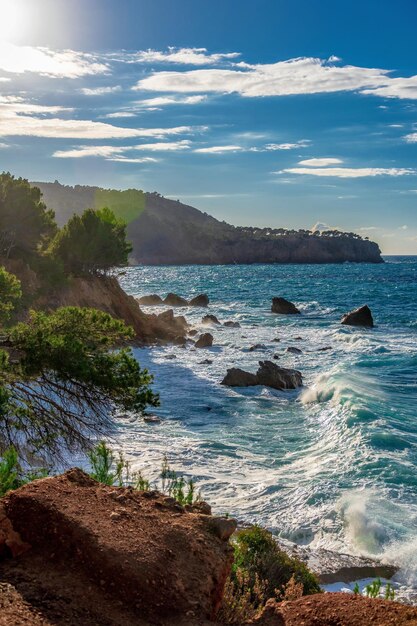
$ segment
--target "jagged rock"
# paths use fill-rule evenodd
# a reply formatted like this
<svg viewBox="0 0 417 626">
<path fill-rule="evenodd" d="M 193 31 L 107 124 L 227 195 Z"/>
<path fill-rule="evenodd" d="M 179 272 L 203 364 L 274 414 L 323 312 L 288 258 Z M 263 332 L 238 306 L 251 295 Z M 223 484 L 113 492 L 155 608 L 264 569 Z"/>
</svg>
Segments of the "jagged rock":
<svg viewBox="0 0 417 626">
<path fill-rule="evenodd" d="M 258 384 L 256 375 L 245 371 L 240 368 L 231 368 L 227 370 L 227 373 L 221 384 L 227 386 L 237 387 L 241 387 L 254 386 Z"/>
<path fill-rule="evenodd" d="M 149 295 L 143 296 L 138 299 L 139 304 L 152 306 L 155 305 L 163 305 L 164 303 L 162 299 L 159 295 L 155 294 L 153 294 Z"/>
<path fill-rule="evenodd" d="M 257 384 L 262 385 L 281 390 L 288 389 L 295 389 L 302 386 L 302 374 L 297 370 L 279 367 L 274 363 L 270 361 L 260 361 L 259 363 L 260 367 L 256 373 Z"/>
<path fill-rule="evenodd" d="M 192 298 L 189 302 L 189 306 L 198 307 L 207 307 L 209 304 L 209 299 L 207 295 L 205 294 L 200 294 Z"/>
<path fill-rule="evenodd" d="M 226 327 L 236 328 L 240 328 L 241 326 L 239 322 L 233 321 L 227 321 L 222 324 Z"/>
<path fill-rule="evenodd" d="M 347 325 L 373 327 L 374 325 L 372 314 L 370 308 L 366 305 L 354 310 L 342 316 L 341 323 Z"/>
<path fill-rule="evenodd" d="M 196 342 L 195 345 L 196 348 L 204 348 L 211 347 L 213 344 L 213 336 L 209 333 L 203 333 Z"/>
<path fill-rule="evenodd" d="M 287 347 L 286 352 L 294 354 L 302 354 L 302 350 L 301 350 L 298 348 L 292 346 L 288 346 L 290 347 Z"/>
<path fill-rule="evenodd" d="M 85 597 L 94 598 L 90 608 L 95 617 L 86 614 L 86 621 L 65 620 L 65 623 L 111 624 L 158 623 L 197 623 L 198 619 L 214 619 L 222 598 L 223 588 L 233 562 L 233 550 L 227 541 L 237 522 L 212 517 L 207 509 L 187 511 L 175 501 L 155 492 L 141 492 L 128 488 L 109 487 L 96 482 L 79 470 L 73 470 L 61 476 L 35 481 L 11 493 L 3 500 L 8 518 L 23 540 L 31 544 L 34 556 L 40 560 L 36 570 L 39 582 L 38 597 L 45 597 L 43 585 L 44 570 L 48 570 L 49 598 L 66 594 L 63 581 L 71 587 L 70 597 L 72 606 L 85 602 Z M 111 600 L 113 610 L 118 607 L 120 617 L 100 615 Z M 124 621 L 122 613 L 128 608 L 137 618 Z M 49 574 L 59 563 L 60 579 Z M 26 556 L 16 564 L 23 569 L 28 562 Z"/>
<path fill-rule="evenodd" d="M 215 325 L 220 325 L 220 322 L 216 316 L 212 314 L 207 314 L 209 315 L 205 315 L 202 319 L 202 324 Z"/>
<path fill-rule="evenodd" d="M 180 307 L 184 307 L 188 306 L 188 301 L 182 297 L 174 293 L 168 293 L 168 294 L 163 301 L 163 303 L 169 306 Z"/>
<path fill-rule="evenodd" d="M 189 336 L 193 337 L 199 332 L 195 329 L 193 329 L 188 332 Z"/>
<path fill-rule="evenodd" d="M 300 314 L 299 309 L 291 302 L 281 297 L 274 297 L 272 300 L 271 312 L 279 314 Z"/>
</svg>

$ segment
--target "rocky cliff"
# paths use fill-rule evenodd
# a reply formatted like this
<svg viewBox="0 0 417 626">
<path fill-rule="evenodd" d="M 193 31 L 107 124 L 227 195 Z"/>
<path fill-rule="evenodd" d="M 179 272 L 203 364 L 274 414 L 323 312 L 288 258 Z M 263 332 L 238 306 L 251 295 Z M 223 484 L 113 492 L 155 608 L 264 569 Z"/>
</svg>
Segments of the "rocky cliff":
<svg viewBox="0 0 417 626">
<path fill-rule="evenodd" d="M 63 224 L 73 212 L 80 213 L 87 207 L 100 208 L 107 205 L 128 222 L 128 236 L 134 246 L 130 261 L 134 264 L 208 264 L 305 263 L 382 262 L 380 250 L 377 244 L 352 233 L 329 231 L 320 234 L 305 230 L 296 231 L 283 229 L 236 227 L 220 221 L 190 206 L 163 197 L 156 193 L 145 193 L 139 190 L 115 191 L 83 186 L 68 187 L 56 183 L 33 183 L 42 189 L 47 206 L 55 210 L 58 223 Z"/>
</svg>

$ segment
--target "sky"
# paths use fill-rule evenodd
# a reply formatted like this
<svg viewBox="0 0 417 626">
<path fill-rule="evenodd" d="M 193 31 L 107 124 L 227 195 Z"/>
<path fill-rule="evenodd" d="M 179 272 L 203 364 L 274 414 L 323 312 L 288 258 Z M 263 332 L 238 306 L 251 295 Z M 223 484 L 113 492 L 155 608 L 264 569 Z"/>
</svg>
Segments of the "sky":
<svg viewBox="0 0 417 626">
<path fill-rule="evenodd" d="M 0 0 L 0 169 L 36 181 L 58 181 L 67 185 L 82 184 L 121 189 L 138 188 L 178 199 L 232 224 L 310 229 L 314 224 L 356 232 L 378 242 L 384 254 L 417 254 L 417 0 L 213 0 Z"/>
</svg>

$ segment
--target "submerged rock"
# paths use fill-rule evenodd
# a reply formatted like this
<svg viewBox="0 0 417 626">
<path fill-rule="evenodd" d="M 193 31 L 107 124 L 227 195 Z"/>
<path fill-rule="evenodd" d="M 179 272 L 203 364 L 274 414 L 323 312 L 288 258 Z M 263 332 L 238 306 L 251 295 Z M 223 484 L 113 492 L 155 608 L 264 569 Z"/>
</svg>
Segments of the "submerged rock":
<svg viewBox="0 0 417 626">
<path fill-rule="evenodd" d="M 298 348 L 292 346 L 288 346 L 290 347 L 287 347 L 286 352 L 294 354 L 302 354 L 302 350 Z"/>
<path fill-rule="evenodd" d="M 211 347 L 213 344 L 213 336 L 209 333 L 203 333 L 196 342 L 195 345 L 196 348 L 204 348 Z"/>
<path fill-rule="evenodd" d="M 281 297 L 274 297 L 272 300 L 271 312 L 279 314 L 300 314 L 299 309 L 291 302 Z"/>
<path fill-rule="evenodd" d="M 153 305 L 163 305 L 164 303 L 162 299 L 159 295 L 155 294 L 153 294 L 149 295 L 143 296 L 138 299 L 139 304 L 152 306 Z"/>
<path fill-rule="evenodd" d="M 205 294 L 200 294 L 192 298 L 189 302 L 189 306 L 200 307 L 207 307 L 209 304 L 209 299 L 207 295 Z"/>
<path fill-rule="evenodd" d="M 260 350 L 265 350 L 266 348 L 267 347 L 263 344 L 254 344 L 253 346 L 249 347 L 248 351 L 251 352 L 257 351 Z"/>
<path fill-rule="evenodd" d="M 202 323 L 204 324 L 213 325 L 220 325 L 220 322 L 216 316 L 212 314 L 207 314 L 209 315 L 205 315 L 202 319 Z"/>
<path fill-rule="evenodd" d="M 239 322 L 235 321 L 227 321 L 222 324 L 226 327 L 236 328 L 240 328 L 241 326 Z"/>
<path fill-rule="evenodd" d="M 188 306 L 188 301 L 182 297 L 174 293 L 168 293 L 163 302 L 165 304 L 170 306 L 179 307 L 184 307 Z"/>
<path fill-rule="evenodd" d="M 244 387 L 260 385 L 267 386 L 278 390 L 295 389 L 302 386 L 302 374 L 297 370 L 279 367 L 274 363 L 270 361 L 259 361 L 260 366 L 256 374 L 250 373 L 238 368 L 234 368 L 228 369 L 227 373 L 221 384 L 228 386 Z"/>
<path fill-rule="evenodd" d="M 343 315 L 341 319 L 341 323 L 345 325 L 361 326 L 368 327 L 373 327 L 374 325 L 372 314 L 370 308 L 366 305 L 365 305 Z"/>
</svg>

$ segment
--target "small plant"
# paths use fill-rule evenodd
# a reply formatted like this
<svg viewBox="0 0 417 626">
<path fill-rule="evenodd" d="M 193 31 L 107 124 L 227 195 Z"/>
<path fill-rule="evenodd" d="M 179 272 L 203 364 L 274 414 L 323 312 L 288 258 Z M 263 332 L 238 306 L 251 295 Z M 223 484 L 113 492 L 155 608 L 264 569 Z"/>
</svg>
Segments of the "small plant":
<svg viewBox="0 0 417 626">
<path fill-rule="evenodd" d="M 141 491 L 149 491 L 150 489 L 150 482 L 142 475 L 141 471 L 138 471 L 132 474 L 132 485 L 136 490 Z"/>
<path fill-rule="evenodd" d="M 385 590 L 385 599 L 388 600 L 394 601 L 395 597 L 395 591 L 391 583 L 387 583 Z"/>
<path fill-rule="evenodd" d="M 19 461 L 18 453 L 14 447 L 10 447 L 4 451 L 3 456 L 0 462 L 0 497 L 4 496 L 8 491 L 16 489 L 29 482 L 48 476 L 49 472 L 46 468 L 34 469 L 24 471 Z"/>
<path fill-rule="evenodd" d="M 293 574 L 288 582 L 284 587 L 282 594 L 281 592 L 281 597 L 282 601 L 291 601 L 300 599 L 304 594 L 304 587 L 302 583 L 296 581 L 294 574 Z"/>
<path fill-rule="evenodd" d="M 375 598 L 379 597 L 381 588 L 381 583 L 382 585 L 380 578 L 378 578 L 371 583 L 365 586 L 364 593 L 367 597 L 371 598 Z"/>
<path fill-rule="evenodd" d="M 119 486 L 123 486 L 123 472 L 127 467 L 126 462 L 120 453 L 117 459 L 110 447 L 102 440 L 94 449 L 89 452 L 89 458 L 93 471 L 90 475 L 97 481 L 109 486 L 113 486 L 117 483 Z"/>
<path fill-rule="evenodd" d="M 179 476 L 175 471 L 170 468 L 166 454 L 163 459 L 160 477 L 161 477 L 161 491 L 176 499 L 180 505 L 192 505 L 200 500 L 200 494 L 195 495 L 195 482 L 191 479 L 187 482 L 183 476 Z"/>
<path fill-rule="evenodd" d="M 221 607 L 217 615 L 217 619 L 222 623 L 230 625 L 240 625 L 257 618 L 268 598 L 267 593 L 267 581 L 261 581 L 257 575 L 252 586 L 249 575 L 250 574 L 239 568 L 233 581 L 230 577 L 226 583 Z"/>
<path fill-rule="evenodd" d="M 377 598 L 382 596 L 387 600 L 393 601 L 395 598 L 395 591 L 391 583 L 388 582 L 386 585 L 385 590 L 382 590 L 382 583 L 380 578 L 378 578 L 373 581 L 367 585 L 365 587 L 362 594 L 363 595 L 370 598 Z M 360 589 L 358 583 L 356 582 L 353 589 L 353 593 L 357 595 L 361 595 Z"/>
</svg>

